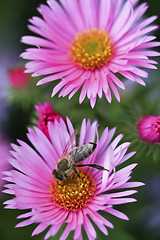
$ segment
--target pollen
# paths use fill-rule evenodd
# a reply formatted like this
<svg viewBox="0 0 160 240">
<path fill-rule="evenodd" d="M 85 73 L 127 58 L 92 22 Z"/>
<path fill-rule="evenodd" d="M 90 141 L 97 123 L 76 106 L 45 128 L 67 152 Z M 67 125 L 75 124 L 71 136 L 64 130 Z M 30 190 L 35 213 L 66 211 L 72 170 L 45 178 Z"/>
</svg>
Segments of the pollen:
<svg viewBox="0 0 160 240">
<path fill-rule="evenodd" d="M 106 65 L 111 58 L 113 54 L 113 49 L 111 41 L 109 36 L 104 30 L 100 29 L 89 29 L 91 30 L 86 30 L 82 33 L 78 33 L 75 38 L 71 43 L 69 54 L 73 62 L 81 68 L 84 69 L 94 71 L 95 69 L 99 69 L 103 66 Z"/>
<path fill-rule="evenodd" d="M 95 191 L 96 184 L 92 177 L 82 172 L 79 172 L 80 177 L 79 177 L 74 173 L 67 179 L 65 181 L 57 183 L 56 180 L 52 183 L 50 190 L 51 190 L 50 195 L 53 201 L 53 204 L 62 208 L 69 211 L 77 211 L 81 208 L 86 206 L 87 203 L 91 201 L 94 195 Z"/>
</svg>

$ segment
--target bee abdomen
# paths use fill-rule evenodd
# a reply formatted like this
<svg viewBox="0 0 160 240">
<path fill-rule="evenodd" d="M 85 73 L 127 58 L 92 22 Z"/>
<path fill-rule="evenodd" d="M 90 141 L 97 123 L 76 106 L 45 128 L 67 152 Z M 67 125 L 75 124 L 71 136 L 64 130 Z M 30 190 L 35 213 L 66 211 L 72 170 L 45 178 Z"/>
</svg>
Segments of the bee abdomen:
<svg viewBox="0 0 160 240">
<path fill-rule="evenodd" d="M 92 154 L 96 147 L 96 144 L 94 143 L 89 142 L 89 143 L 84 144 L 78 147 L 77 150 L 77 154 L 75 154 L 74 158 L 74 162 L 77 163 L 81 161 L 82 161 L 88 157 Z"/>
</svg>

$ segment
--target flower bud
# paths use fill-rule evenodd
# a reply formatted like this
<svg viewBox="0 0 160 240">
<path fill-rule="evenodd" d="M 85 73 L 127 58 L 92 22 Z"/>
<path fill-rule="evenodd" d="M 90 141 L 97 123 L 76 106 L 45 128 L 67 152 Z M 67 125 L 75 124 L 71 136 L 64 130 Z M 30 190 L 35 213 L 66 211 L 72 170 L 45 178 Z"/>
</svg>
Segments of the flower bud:
<svg viewBox="0 0 160 240">
<path fill-rule="evenodd" d="M 160 144 L 160 116 L 147 116 L 143 118 L 141 116 L 138 122 L 137 129 L 138 127 L 138 132 L 141 139 L 150 143 L 156 144 Z"/>
<path fill-rule="evenodd" d="M 11 69 L 8 72 L 9 80 L 13 88 L 18 89 L 22 88 L 27 86 L 31 77 L 29 73 L 26 73 L 24 72 L 25 68 L 23 67 L 19 67 Z"/>
<path fill-rule="evenodd" d="M 56 121 L 57 119 L 58 123 L 61 117 L 61 115 L 57 114 L 52 107 L 52 105 L 48 101 L 43 104 L 39 103 L 39 104 L 35 106 L 35 108 L 40 115 L 39 116 L 37 124 L 38 128 L 50 139 L 48 131 L 48 129 L 47 125 L 49 121 L 53 123 L 54 123 L 55 119 Z"/>
</svg>

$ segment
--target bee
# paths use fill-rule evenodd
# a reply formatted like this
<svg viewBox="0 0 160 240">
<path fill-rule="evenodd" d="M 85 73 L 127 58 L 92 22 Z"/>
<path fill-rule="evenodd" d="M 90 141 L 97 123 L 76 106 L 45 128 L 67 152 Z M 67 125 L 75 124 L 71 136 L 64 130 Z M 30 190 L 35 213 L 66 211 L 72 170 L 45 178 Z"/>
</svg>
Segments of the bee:
<svg viewBox="0 0 160 240">
<path fill-rule="evenodd" d="M 54 169 L 52 174 L 55 179 L 57 179 L 57 183 L 59 181 L 63 181 L 71 176 L 74 171 L 79 178 L 80 176 L 76 168 L 78 167 L 82 167 L 86 166 L 98 169 L 99 170 L 105 170 L 110 171 L 102 166 L 95 164 L 83 164 L 79 165 L 75 164 L 78 163 L 84 160 L 90 156 L 94 151 L 97 145 L 96 143 L 89 142 L 74 148 L 72 147 L 75 145 L 76 139 L 76 131 L 74 131 L 66 145 L 63 152 L 62 156 L 59 160 L 56 165 L 56 168 Z"/>
</svg>

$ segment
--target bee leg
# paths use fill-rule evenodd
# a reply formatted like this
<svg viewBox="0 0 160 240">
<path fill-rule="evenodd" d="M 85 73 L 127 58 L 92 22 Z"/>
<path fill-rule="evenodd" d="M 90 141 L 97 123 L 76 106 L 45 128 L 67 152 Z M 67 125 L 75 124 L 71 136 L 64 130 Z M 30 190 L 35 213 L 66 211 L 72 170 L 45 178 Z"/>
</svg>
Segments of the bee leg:
<svg viewBox="0 0 160 240">
<path fill-rule="evenodd" d="M 68 178 L 67 174 L 64 174 L 65 177 Z"/>
<path fill-rule="evenodd" d="M 81 165 L 76 165 L 76 167 L 82 167 L 86 166 L 95 168 L 99 170 L 105 170 L 110 171 L 102 166 L 95 164 L 83 164 Z"/>
<path fill-rule="evenodd" d="M 80 177 L 80 176 L 76 168 L 73 168 L 73 169 L 76 174 L 79 179 Z"/>
<path fill-rule="evenodd" d="M 62 186 L 59 182 L 57 179 L 57 184 L 61 186 Z"/>
</svg>

